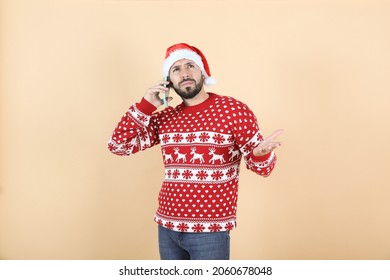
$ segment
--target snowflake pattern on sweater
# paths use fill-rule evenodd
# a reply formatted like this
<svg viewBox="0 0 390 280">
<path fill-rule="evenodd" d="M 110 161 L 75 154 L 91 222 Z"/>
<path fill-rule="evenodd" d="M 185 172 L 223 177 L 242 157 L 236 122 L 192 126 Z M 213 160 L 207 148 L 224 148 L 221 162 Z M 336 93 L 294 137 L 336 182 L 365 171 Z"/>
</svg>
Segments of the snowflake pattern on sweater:
<svg viewBox="0 0 390 280">
<path fill-rule="evenodd" d="M 276 162 L 274 151 L 264 156 L 254 156 L 252 151 L 263 139 L 260 133 L 255 115 L 245 104 L 233 98 L 209 93 L 209 98 L 199 105 L 191 106 L 186 106 L 182 103 L 174 108 L 170 107 L 155 113 L 156 107 L 144 99 L 139 103 L 132 105 L 117 125 L 108 143 L 109 150 L 116 155 L 127 156 L 160 144 L 165 170 L 165 175 L 158 199 L 159 204 L 154 220 L 160 225 L 172 230 L 184 232 L 213 232 L 233 230 L 236 226 L 236 221 L 238 190 L 238 181 L 240 169 L 240 163 L 243 157 L 247 168 L 264 177 L 268 176 L 273 169 Z"/>
</svg>

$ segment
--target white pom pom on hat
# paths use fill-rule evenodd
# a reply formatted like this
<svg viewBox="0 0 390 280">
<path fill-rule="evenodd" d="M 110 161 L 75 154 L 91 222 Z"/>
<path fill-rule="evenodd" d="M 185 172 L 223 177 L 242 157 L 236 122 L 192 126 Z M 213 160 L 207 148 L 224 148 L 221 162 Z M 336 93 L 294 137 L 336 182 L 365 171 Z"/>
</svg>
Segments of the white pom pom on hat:
<svg viewBox="0 0 390 280">
<path fill-rule="evenodd" d="M 183 59 L 188 59 L 194 61 L 200 68 L 202 72 L 205 77 L 205 82 L 204 80 L 205 85 L 212 85 L 216 84 L 216 80 L 211 76 L 209 66 L 205 57 L 201 51 L 195 47 L 189 45 L 185 43 L 180 43 L 172 46 L 167 49 L 165 59 L 163 63 L 163 77 L 169 77 L 169 71 L 173 64 L 177 61 Z"/>
</svg>

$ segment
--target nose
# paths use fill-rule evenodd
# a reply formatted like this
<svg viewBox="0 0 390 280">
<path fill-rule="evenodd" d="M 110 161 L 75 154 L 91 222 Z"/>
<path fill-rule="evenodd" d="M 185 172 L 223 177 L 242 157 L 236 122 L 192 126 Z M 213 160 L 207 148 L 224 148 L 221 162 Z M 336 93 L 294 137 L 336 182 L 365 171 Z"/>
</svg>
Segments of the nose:
<svg viewBox="0 0 390 280">
<path fill-rule="evenodd" d="M 182 78 L 185 79 L 189 78 L 189 74 L 186 68 L 183 68 L 181 71 Z"/>
</svg>

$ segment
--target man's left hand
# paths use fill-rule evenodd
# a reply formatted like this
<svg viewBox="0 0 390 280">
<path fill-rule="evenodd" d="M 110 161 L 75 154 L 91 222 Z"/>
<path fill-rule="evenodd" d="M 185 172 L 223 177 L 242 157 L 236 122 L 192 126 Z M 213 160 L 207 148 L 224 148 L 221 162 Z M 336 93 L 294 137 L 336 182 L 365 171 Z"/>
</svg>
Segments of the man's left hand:
<svg viewBox="0 0 390 280">
<path fill-rule="evenodd" d="M 253 151 L 253 154 L 256 156 L 262 156 L 267 154 L 271 152 L 278 147 L 282 146 L 281 145 L 281 142 L 275 140 L 279 135 L 283 133 L 283 131 L 284 130 L 280 129 L 278 130 L 277 130 L 268 137 L 263 140 Z"/>
</svg>

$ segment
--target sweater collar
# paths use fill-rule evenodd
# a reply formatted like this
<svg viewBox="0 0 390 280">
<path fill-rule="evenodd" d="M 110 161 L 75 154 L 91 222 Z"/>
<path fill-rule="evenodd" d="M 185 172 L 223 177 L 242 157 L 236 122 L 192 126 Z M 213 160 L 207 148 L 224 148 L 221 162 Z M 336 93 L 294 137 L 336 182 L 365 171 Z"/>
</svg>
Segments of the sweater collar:
<svg viewBox="0 0 390 280">
<path fill-rule="evenodd" d="M 193 113 L 200 112 L 204 110 L 210 106 L 210 104 L 212 104 L 218 95 L 214 93 L 208 92 L 207 92 L 209 95 L 209 97 L 201 103 L 196 105 L 190 106 L 186 106 L 183 101 L 180 105 L 179 105 L 181 109 L 182 112 L 187 113 Z"/>
</svg>

